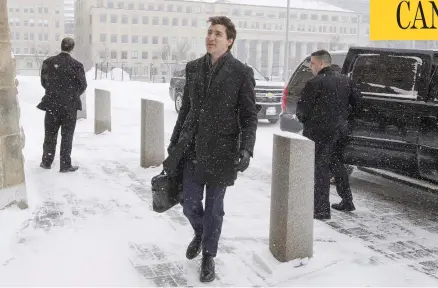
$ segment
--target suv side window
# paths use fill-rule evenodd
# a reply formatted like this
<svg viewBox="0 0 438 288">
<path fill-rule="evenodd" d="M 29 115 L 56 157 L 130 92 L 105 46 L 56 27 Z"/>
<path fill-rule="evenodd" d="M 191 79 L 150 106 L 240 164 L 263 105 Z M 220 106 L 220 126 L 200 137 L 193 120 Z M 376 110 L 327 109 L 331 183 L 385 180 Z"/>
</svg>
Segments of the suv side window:
<svg viewBox="0 0 438 288">
<path fill-rule="evenodd" d="M 313 76 L 310 67 L 310 57 L 307 57 L 298 67 L 296 70 L 296 74 L 291 78 L 288 84 L 289 93 L 289 97 L 294 98 L 300 97 L 301 92 L 304 87 L 306 82 Z M 336 70 L 340 72 L 346 57 L 346 54 L 340 54 L 338 55 L 332 55 L 332 67 Z"/>
<path fill-rule="evenodd" d="M 351 74 L 351 78 L 357 82 L 362 93 L 368 95 L 384 97 L 396 97 L 408 99 L 416 99 L 418 94 L 417 90 L 418 68 L 421 64 L 421 60 L 414 57 L 392 56 L 383 56 L 382 55 L 360 55 L 354 64 Z"/>
<path fill-rule="evenodd" d="M 289 92 L 288 97 L 291 98 L 299 98 L 302 90 L 304 87 L 306 82 L 312 77 L 313 77 L 310 67 L 310 57 L 308 57 L 297 67 L 295 75 L 293 75 L 288 84 L 288 88 Z"/>
</svg>

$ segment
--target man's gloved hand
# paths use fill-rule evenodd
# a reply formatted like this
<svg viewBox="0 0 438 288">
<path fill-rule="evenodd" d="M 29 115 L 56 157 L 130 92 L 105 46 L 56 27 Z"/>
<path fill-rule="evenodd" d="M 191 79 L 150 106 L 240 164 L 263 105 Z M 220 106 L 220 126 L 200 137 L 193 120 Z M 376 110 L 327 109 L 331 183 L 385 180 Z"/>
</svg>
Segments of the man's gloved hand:
<svg viewBox="0 0 438 288">
<path fill-rule="evenodd" d="M 243 149 L 243 150 L 240 151 L 240 159 L 237 165 L 237 171 L 243 172 L 249 167 L 251 155 L 250 155 L 249 151 Z"/>
</svg>

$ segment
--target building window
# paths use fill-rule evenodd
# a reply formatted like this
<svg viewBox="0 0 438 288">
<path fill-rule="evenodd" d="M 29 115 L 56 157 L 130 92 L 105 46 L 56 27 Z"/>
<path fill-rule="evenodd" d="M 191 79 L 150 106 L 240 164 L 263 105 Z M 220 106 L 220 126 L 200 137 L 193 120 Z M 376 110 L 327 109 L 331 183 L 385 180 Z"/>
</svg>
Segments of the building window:
<svg viewBox="0 0 438 288">
<path fill-rule="evenodd" d="M 138 52 L 136 51 L 132 51 L 131 54 L 131 58 L 134 59 L 138 59 Z"/>
<path fill-rule="evenodd" d="M 134 10 L 134 2 L 133 4 L 132 2 L 128 4 L 128 9 L 130 10 Z"/>
<path fill-rule="evenodd" d="M 148 16 L 143 16 L 142 19 L 142 23 L 144 24 L 148 24 Z"/>
<path fill-rule="evenodd" d="M 132 24 L 138 24 L 138 16 L 133 16 L 132 19 Z"/>
<path fill-rule="evenodd" d="M 103 0 L 97 0 L 97 7 L 103 7 Z"/>
<path fill-rule="evenodd" d="M 113 0 L 108 0 L 107 3 L 108 8 L 114 8 L 114 4 Z"/>
<path fill-rule="evenodd" d="M 111 34 L 111 43 L 117 43 L 118 41 L 118 37 L 117 36 L 119 35 L 115 34 Z"/>
<path fill-rule="evenodd" d="M 127 60 L 128 58 L 128 52 L 126 51 L 122 51 L 121 54 L 121 59 L 123 60 Z"/>
<path fill-rule="evenodd" d="M 121 39 L 121 43 L 126 44 L 128 43 L 128 35 L 122 35 Z"/>
<path fill-rule="evenodd" d="M 131 39 L 131 43 L 138 43 L 138 36 L 134 35 L 133 35 Z"/>
<path fill-rule="evenodd" d="M 188 26 L 188 19 L 182 19 L 182 26 Z"/>
<path fill-rule="evenodd" d="M 153 23 L 151 24 L 155 25 L 159 25 L 159 18 L 157 17 L 153 17 Z"/>
<path fill-rule="evenodd" d="M 24 26 L 28 26 L 29 24 L 28 20 L 24 20 Z"/>
<path fill-rule="evenodd" d="M 123 9 L 124 7 L 124 2 L 118 2 L 118 7 L 119 9 Z"/>
<path fill-rule="evenodd" d="M 107 21 L 107 14 L 100 14 L 100 22 L 102 23 L 106 23 Z"/>
<path fill-rule="evenodd" d="M 163 37 L 162 40 L 162 44 L 167 45 L 168 43 L 168 37 Z"/>
<path fill-rule="evenodd" d="M 178 26 L 178 18 L 173 18 L 172 21 L 172 26 Z"/>
<path fill-rule="evenodd" d="M 117 15 L 111 15 L 111 23 L 117 23 Z"/>
<path fill-rule="evenodd" d="M 116 60 L 117 58 L 117 51 L 111 51 L 111 59 Z"/>
<path fill-rule="evenodd" d="M 142 44 L 148 44 L 148 36 L 143 36 L 142 39 Z"/>
<path fill-rule="evenodd" d="M 198 20 L 196 19 L 192 19 L 191 24 L 192 22 L 192 27 L 197 27 L 197 24 Z"/>
<path fill-rule="evenodd" d="M 101 60 L 105 60 L 107 55 L 106 56 L 106 52 L 104 51 L 100 51 L 99 54 L 99 56 Z"/>
<path fill-rule="evenodd" d="M 139 10 L 145 10 L 145 4 L 143 3 L 139 3 Z"/>
<path fill-rule="evenodd" d="M 122 15 L 122 24 L 128 24 L 128 16 L 126 15 Z"/>
<path fill-rule="evenodd" d="M 158 44 L 158 37 L 157 36 L 153 36 L 152 40 L 152 44 Z"/>
<path fill-rule="evenodd" d="M 61 35 L 57 34 L 55 36 L 55 41 L 60 41 L 60 36 Z"/>
<path fill-rule="evenodd" d="M 191 43 L 192 41 L 191 45 L 193 46 L 196 46 L 197 44 L 197 39 L 194 37 L 193 36 Z"/>
<path fill-rule="evenodd" d="M 148 58 L 148 52 L 147 51 L 143 51 L 142 54 L 142 59 L 147 60 Z"/>
<path fill-rule="evenodd" d="M 165 16 L 162 20 L 162 24 L 166 26 L 170 25 L 169 24 L 169 19 L 166 17 Z"/>
<path fill-rule="evenodd" d="M 106 41 L 106 34 L 100 34 L 100 42 L 105 43 Z"/>
</svg>

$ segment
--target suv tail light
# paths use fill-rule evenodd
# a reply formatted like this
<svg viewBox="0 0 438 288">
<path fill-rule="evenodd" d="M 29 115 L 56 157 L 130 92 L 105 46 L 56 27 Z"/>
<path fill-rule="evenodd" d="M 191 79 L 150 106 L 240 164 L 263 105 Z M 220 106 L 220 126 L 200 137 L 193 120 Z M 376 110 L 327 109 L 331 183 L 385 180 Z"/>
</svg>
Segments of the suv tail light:
<svg viewBox="0 0 438 288">
<path fill-rule="evenodd" d="M 287 85 L 284 89 L 282 99 L 281 106 L 283 114 L 285 112 L 286 112 L 287 101 L 288 91 L 288 87 Z"/>
</svg>

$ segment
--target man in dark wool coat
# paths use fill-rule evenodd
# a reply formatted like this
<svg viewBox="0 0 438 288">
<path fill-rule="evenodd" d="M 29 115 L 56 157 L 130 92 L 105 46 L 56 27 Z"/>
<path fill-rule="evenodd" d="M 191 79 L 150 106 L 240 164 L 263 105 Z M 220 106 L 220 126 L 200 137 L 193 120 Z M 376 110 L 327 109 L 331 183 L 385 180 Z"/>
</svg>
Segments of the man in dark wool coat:
<svg viewBox="0 0 438 288">
<path fill-rule="evenodd" d="M 252 156 L 256 138 L 257 122 L 258 124 L 254 89 L 255 83 L 253 70 L 233 57 L 230 50 L 236 38 L 235 26 L 229 18 L 223 16 L 209 17 L 209 25 L 206 41 L 207 52 L 205 56 L 187 63 L 186 68 L 186 80 L 181 109 L 173 132 L 168 150 L 170 158 L 176 155 L 175 151 L 184 147 L 183 165 L 183 211 L 193 227 L 195 236 L 187 248 L 186 255 L 187 259 L 193 259 L 202 251 L 202 260 L 200 282 L 209 282 L 215 280 L 215 267 L 214 258 L 217 252 L 224 214 L 224 197 L 227 186 L 232 186 L 237 178 L 237 171 L 243 172 L 247 169 Z M 205 186 L 206 190 L 205 210 L 202 203 Z"/>
<path fill-rule="evenodd" d="M 83 64 L 72 58 L 70 54 L 75 46 L 74 39 L 67 37 L 62 40 L 61 47 L 61 53 L 45 60 L 42 65 L 41 76 L 41 84 L 45 90 L 45 94 L 37 108 L 46 112 L 44 121 L 45 131 L 45 137 L 43 147 L 43 154 L 40 166 L 45 169 L 50 169 L 55 156 L 59 128 L 61 128 L 60 167 L 60 172 L 73 172 L 77 170 L 79 166 L 73 166 L 71 162 L 71 155 L 73 138 L 76 125 L 77 115 L 77 110 L 82 110 L 82 106 L 80 98 L 81 94 L 87 89 L 87 83 Z"/>
<path fill-rule="evenodd" d="M 355 210 L 352 193 L 350 187 L 348 174 L 345 166 L 343 157 L 351 122 L 355 115 L 360 112 L 362 96 L 356 84 L 346 76 L 341 74 L 331 67 L 331 56 L 325 49 L 311 53 L 311 69 L 314 77 L 306 83 L 298 102 L 296 115 L 303 124 L 303 136 L 307 137 L 315 142 L 314 205 L 314 218 L 320 220 L 326 220 L 331 218 L 329 195 L 330 195 L 330 170 L 334 175 L 337 191 L 342 200 L 340 203 L 331 205 L 333 209 L 344 211 L 351 211 Z"/>
</svg>

